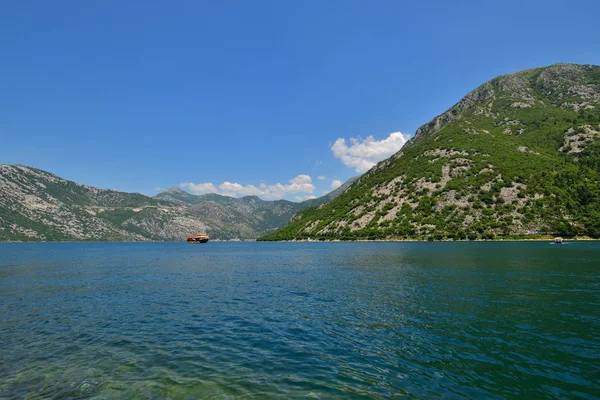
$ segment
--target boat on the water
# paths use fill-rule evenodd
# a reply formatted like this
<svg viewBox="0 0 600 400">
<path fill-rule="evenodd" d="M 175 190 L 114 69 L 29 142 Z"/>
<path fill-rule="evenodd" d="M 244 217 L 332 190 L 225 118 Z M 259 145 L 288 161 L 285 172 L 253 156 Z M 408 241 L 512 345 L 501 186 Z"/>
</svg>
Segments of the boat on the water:
<svg viewBox="0 0 600 400">
<path fill-rule="evenodd" d="M 208 242 L 209 238 L 208 235 L 202 234 L 196 234 L 198 235 L 193 235 L 187 236 L 187 242 L 190 243 L 204 243 Z"/>
<path fill-rule="evenodd" d="M 560 237 L 556 237 L 554 241 L 555 244 L 563 244 L 563 239 Z"/>
</svg>

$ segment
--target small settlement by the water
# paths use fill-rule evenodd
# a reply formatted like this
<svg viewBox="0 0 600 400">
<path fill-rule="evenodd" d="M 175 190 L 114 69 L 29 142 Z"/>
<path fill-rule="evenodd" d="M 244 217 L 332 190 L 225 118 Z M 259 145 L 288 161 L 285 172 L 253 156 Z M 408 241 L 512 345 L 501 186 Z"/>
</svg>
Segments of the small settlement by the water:
<svg viewBox="0 0 600 400">
<path fill-rule="evenodd" d="M 208 235 L 202 234 L 196 234 L 198 235 L 193 235 L 187 236 L 187 242 L 190 243 L 204 243 L 208 242 L 209 238 Z"/>
</svg>

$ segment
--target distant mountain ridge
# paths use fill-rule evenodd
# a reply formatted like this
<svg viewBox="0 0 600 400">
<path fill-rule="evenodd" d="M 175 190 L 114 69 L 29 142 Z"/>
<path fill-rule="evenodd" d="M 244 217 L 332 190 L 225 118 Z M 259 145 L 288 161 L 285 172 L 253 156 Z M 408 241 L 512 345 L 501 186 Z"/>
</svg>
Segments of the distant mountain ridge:
<svg viewBox="0 0 600 400">
<path fill-rule="evenodd" d="M 497 77 L 476 88 L 452 107 L 418 129 L 414 137 L 395 155 L 379 163 L 365 174 L 344 193 L 322 207 L 301 210 L 288 226 L 268 236 L 263 240 L 398 239 L 489 239 L 497 237 L 524 237 L 547 234 L 568 236 L 581 235 L 600 237 L 600 67 L 591 65 L 558 64 Z"/>
<path fill-rule="evenodd" d="M 190 205 L 195 204 L 200 201 L 199 196 L 193 195 L 183 190 L 176 187 L 172 187 L 152 197 L 156 199 L 168 201 L 175 203 L 185 204 Z"/>
<path fill-rule="evenodd" d="M 184 204 L 188 206 L 188 211 L 203 218 L 219 228 L 224 236 L 229 236 L 229 231 L 234 228 L 245 232 L 245 236 L 255 238 L 269 233 L 286 225 L 295 214 L 301 210 L 310 207 L 316 207 L 322 205 L 338 196 L 342 193 L 356 181 L 357 177 L 353 177 L 335 190 L 319 198 L 306 200 L 298 203 L 285 200 L 263 200 L 256 196 L 247 196 L 236 198 L 213 193 L 198 195 L 193 195 L 181 189 L 174 187 L 168 189 L 154 196 L 155 199 L 169 201 L 178 204 Z"/>
<path fill-rule="evenodd" d="M 153 196 L 153 198 L 182 204 L 193 205 L 208 201 L 212 201 L 223 204 L 240 206 L 254 202 L 270 203 L 275 204 L 301 204 L 313 206 L 317 206 L 322 204 L 335 198 L 348 189 L 359 177 L 356 176 L 349 179 L 336 189 L 318 198 L 310 199 L 300 202 L 292 202 L 288 200 L 263 200 L 256 196 L 245 196 L 237 198 L 213 193 L 195 195 L 177 187 L 171 187 Z M 304 205 L 299 208 L 305 208 Z"/>
<path fill-rule="evenodd" d="M 183 240 L 187 235 L 200 232 L 207 233 L 214 239 L 228 240 L 232 239 L 247 240 L 269 233 L 285 225 L 294 213 L 309 205 L 281 200 L 270 202 L 254 197 L 237 199 L 215 194 L 195 196 L 181 190 L 167 190 L 154 198 L 136 193 L 128 193 L 105 189 L 100 189 L 66 180 L 48 172 L 24 165 L 0 165 L 0 241 L 30 241 L 34 240 L 51 241 L 133 241 L 156 240 Z M 324 196 L 321 201 L 326 201 L 329 197 Z"/>
<path fill-rule="evenodd" d="M 201 219 L 187 211 L 185 207 L 154 199 L 140 194 L 119 192 L 112 190 L 95 188 L 63 179 L 55 175 L 32 167 L 21 165 L 0 165 L 0 240 L 103 240 L 126 241 L 151 240 L 178 240 L 184 232 L 204 231 L 209 228 Z"/>
</svg>

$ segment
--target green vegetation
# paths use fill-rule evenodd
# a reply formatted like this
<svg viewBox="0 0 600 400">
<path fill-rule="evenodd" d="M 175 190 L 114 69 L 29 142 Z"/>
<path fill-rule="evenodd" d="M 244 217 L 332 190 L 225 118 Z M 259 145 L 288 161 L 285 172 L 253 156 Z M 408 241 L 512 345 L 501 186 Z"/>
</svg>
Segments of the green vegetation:
<svg viewBox="0 0 600 400">
<path fill-rule="evenodd" d="M 415 136 L 398 154 L 383 162 L 363 176 L 350 190 L 324 206 L 301 211 L 288 226 L 260 240 L 325 240 L 388 239 L 463 240 L 536 237 L 548 235 L 600 237 L 600 67 L 561 64 L 499 77 L 477 88 L 449 110 L 418 130 Z"/>
<path fill-rule="evenodd" d="M 200 195 L 193 195 L 174 187 L 158 194 L 154 198 L 186 205 L 189 212 L 201 218 L 210 228 L 209 233 L 213 236 L 224 240 L 235 239 L 253 239 L 272 232 L 286 225 L 297 212 L 306 208 L 322 205 L 343 193 L 357 178 L 351 178 L 339 188 L 321 197 L 300 202 L 294 202 L 283 200 L 265 201 L 256 196 L 246 196 L 239 198 L 235 198 L 212 193 Z"/>
<path fill-rule="evenodd" d="M 136 193 L 127 193 L 90 187 L 66 180 L 39 169 L 20 165 L 0 165 L 0 241 L 82 241 L 91 240 L 114 241 L 163 240 L 183 240 L 187 235 L 200 232 L 209 234 L 212 239 L 254 239 L 284 226 L 297 211 L 310 206 L 323 204 L 345 189 L 340 189 L 320 198 L 298 203 L 283 200 L 265 201 L 255 196 L 247 196 L 239 199 L 215 194 L 196 196 L 175 188 L 170 189 L 152 198 Z"/>
<path fill-rule="evenodd" d="M 203 224 L 192 215 L 186 213 L 185 209 L 172 204 L 142 195 L 88 187 L 61 178 L 41 170 L 21 165 L 0 165 L 0 241 L 61 241 L 84 240 L 166 240 L 179 239 L 187 233 L 185 229 L 196 229 Z M 178 218 L 183 218 L 183 222 L 178 222 Z"/>
</svg>

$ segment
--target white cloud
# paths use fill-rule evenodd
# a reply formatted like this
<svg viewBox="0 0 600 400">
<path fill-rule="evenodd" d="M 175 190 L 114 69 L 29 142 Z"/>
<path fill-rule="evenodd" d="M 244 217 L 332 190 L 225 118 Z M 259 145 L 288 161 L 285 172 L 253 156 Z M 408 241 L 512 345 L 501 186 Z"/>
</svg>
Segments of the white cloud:
<svg viewBox="0 0 600 400">
<path fill-rule="evenodd" d="M 330 187 L 334 190 L 340 187 L 342 184 L 341 180 L 335 179 L 333 180 L 332 181 Z"/>
<path fill-rule="evenodd" d="M 243 185 L 239 183 L 226 181 L 217 186 L 212 183 L 181 183 L 179 186 L 186 189 L 195 194 L 215 193 L 233 197 L 240 197 L 250 195 L 260 196 L 267 199 L 275 199 L 282 198 L 287 195 L 302 193 L 310 195 L 315 192 L 315 187 L 312 183 L 312 179 L 309 175 L 301 174 L 291 179 L 288 184 L 277 183 L 270 185 L 262 183 L 258 186 L 250 185 Z M 303 196 L 303 200 L 309 197 Z"/>
<path fill-rule="evenodd" d="M 233 197 L 238 197 L 238 195 L 244 196 L 251 195 L 260 195 L 262 190 L 253 185 L 242 185 L 238 183 L 232 183 L 226 181 L 218 186 L 220 193 L 226 195 Z"/>
<path fill-rule="evenodd" d="M 318 176 L 317 179 L 320 180 L 326 180 L 329 179 L 325 176 Z"/>
<path fill-rule="evenodd" d="M 311 199 L 316 199 L 317 197 L 313 195 L 310 195 L 306 196 L 295 196 L 295 200 L 299 202 Z"/>
<path fill-rule="evenodd" d="M 366 172 L 378 162 L 387 158 L 396 153 L 407 141 L 410 137 L 400 132 L 393 132 L 385 139 L 378 141 L 372 136 L 368 136 L 366 139 L 354 138 L 349 139 L 350 145 L 348 146 L 344 138 L 338 138 L 331 147 L 334 157 L 340 159 L 344 165 L 353 168 L 360 173 Z"/>
<path fill-rule="evenodd" d="M 310 176 L 305 174 L 301 174 L 294 178 L 289 181 L 293 183 L 294 184 L 300 184 L 311 183 L 312 181 L 311 177 Z"/>
<path fill-rule="evenodd" d="M 194 194 L 200 195 L 202 194 L 213 193 L 217 193 L 218 189 L 211 183 L 201 183 L 197 184 L 191 183 L 181 183 L 180 186 L 182 188 L 187 189 Z"/>
</svg>

